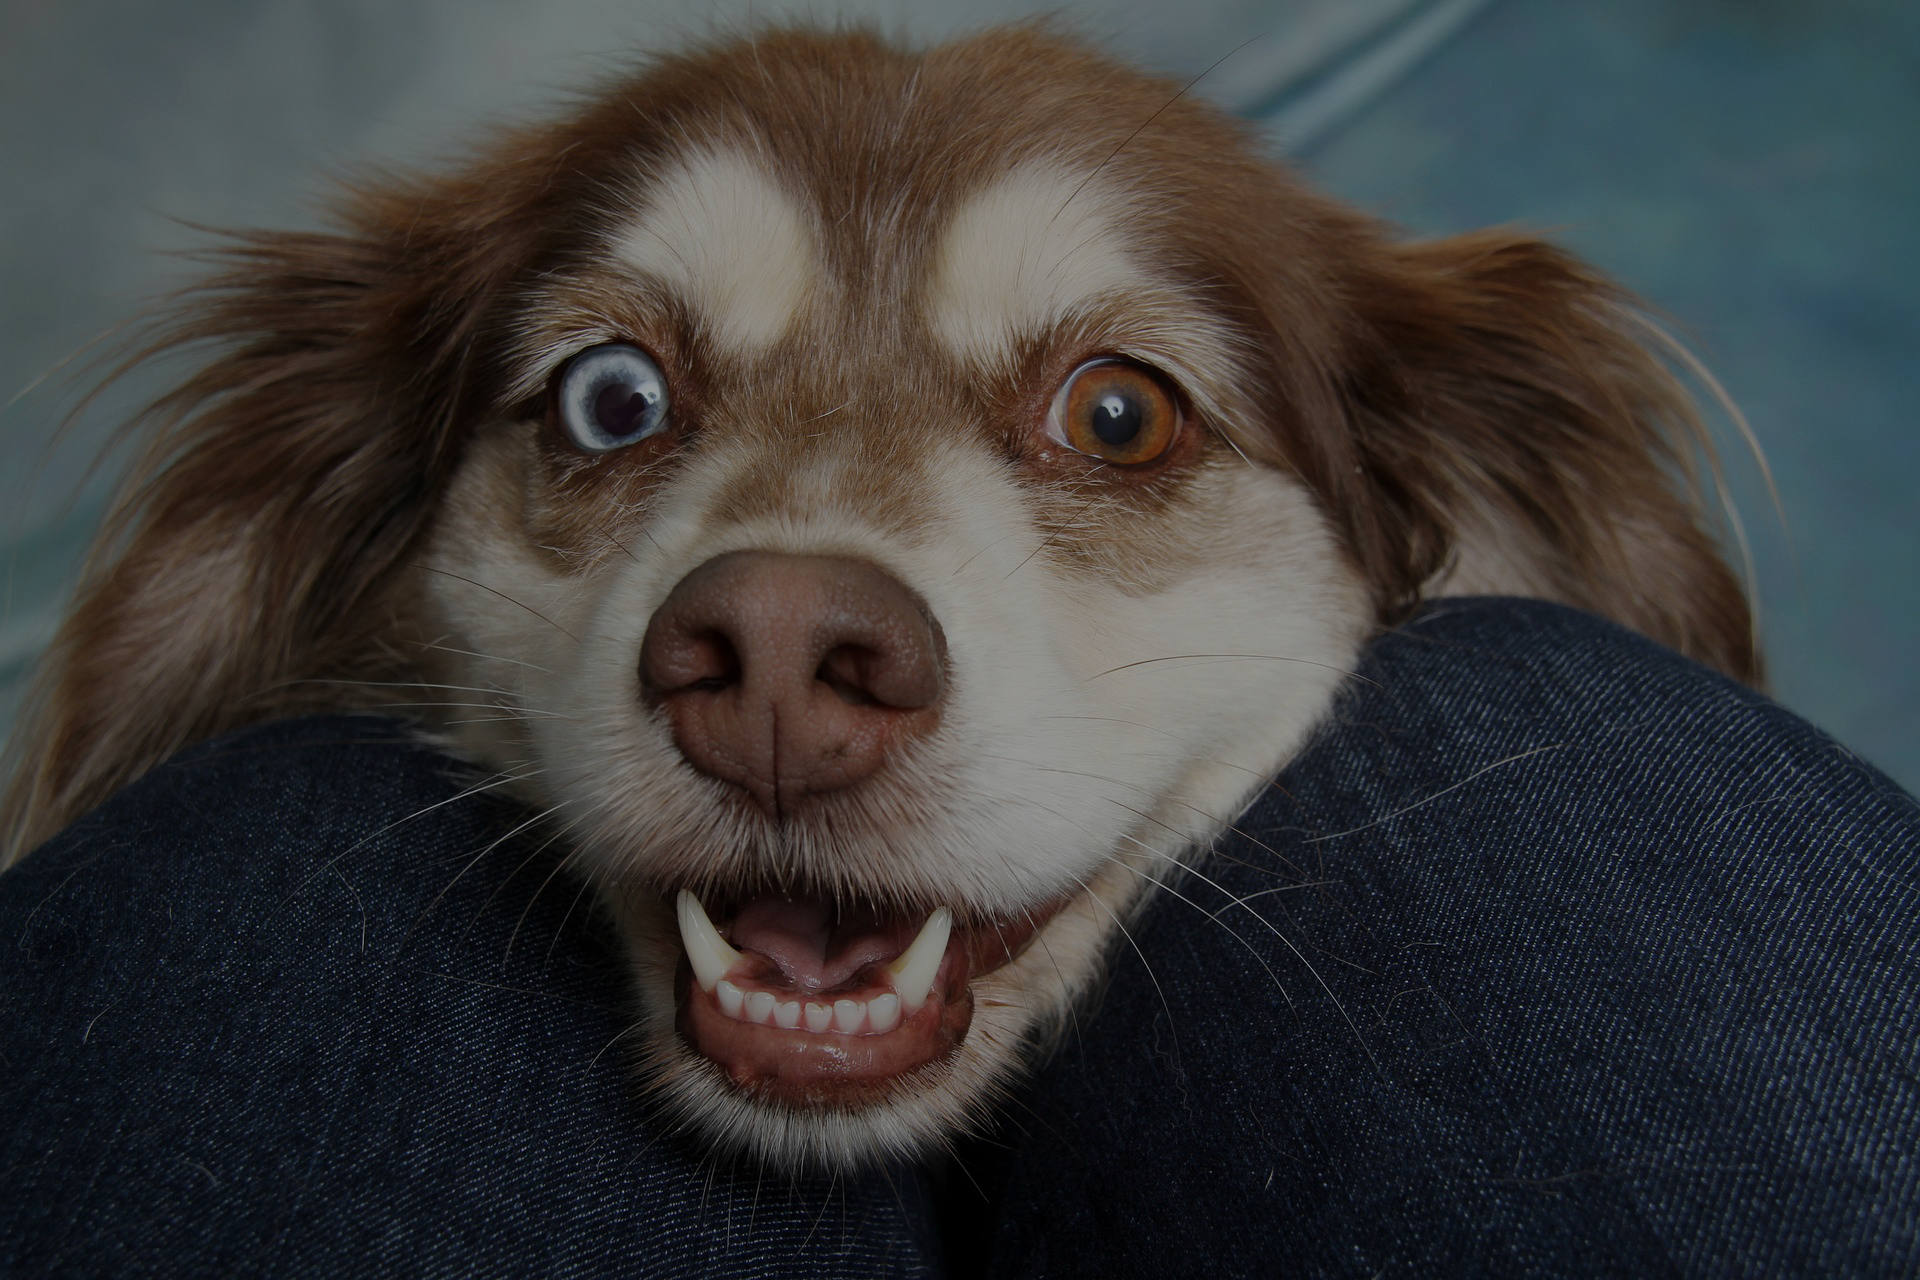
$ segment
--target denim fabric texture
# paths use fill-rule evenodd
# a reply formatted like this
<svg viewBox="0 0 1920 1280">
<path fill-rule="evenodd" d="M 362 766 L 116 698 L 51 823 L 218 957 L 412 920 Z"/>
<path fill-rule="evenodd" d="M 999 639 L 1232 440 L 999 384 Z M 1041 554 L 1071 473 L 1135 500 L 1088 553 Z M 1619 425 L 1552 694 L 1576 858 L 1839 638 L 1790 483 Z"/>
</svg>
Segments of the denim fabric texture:
<svg viewBox="0 0 1920 1280">
<path fill-rule="evenodd" d="M 1871 768 L 1777 706 L 1623 630 L 1566 608 L 1518 601 L 1446 601 L 1375 643 L 1324 731 L 1209 855 L 1136 918 L 1105 989 L 989 1138 L 964 1147 L 959 1168 L 803 1180 L 717 1163 L 641 1103 L 621 1039 L 630 1008 L 612 938 L 529 815 L 467 788 L 474 776 L 380 720 L 341 717 L 270 726 L 199 748 L 150 774 L 0 880 L 0 1272 L 9 1275 L 840 1275 L 1913 1274 L 1920 1256 L 1920 808 Z"/>
<path fill-rule="evenodd" d="M 408 741 L 400 726 L 374 719 L 316 719 L 274 725 L 192 751 L 131 787 L 0 879 L 0 1276 L 916 1276 L 930 1274 L 907 1210 L 920 1192 L 913 1176 L 794 1180 L 716 1163 L 638 1105 L 624 1046 L 631 1008 L 614 943 L 549 846 L 520 829 L 529 815 L 467 791 L 473 773 Z"/>
<path fill-rule="evenodd" d="M 1199 1263 L 1229 1275 L 1915 1275 L 1920 1267 L 1920 809 L 1883 776 L 1778 706 L 1631 633 L 1559 606 L 1513 601 L 1445 601 L 1374 645 L 1331 723 L 1206 861 L 1155 903 L 1117 953 L 1107 997 L 1024 1102 L 1034 1121 L 1000 1193 L 999 1275 L 1185 1275 Z"/>
</svg>

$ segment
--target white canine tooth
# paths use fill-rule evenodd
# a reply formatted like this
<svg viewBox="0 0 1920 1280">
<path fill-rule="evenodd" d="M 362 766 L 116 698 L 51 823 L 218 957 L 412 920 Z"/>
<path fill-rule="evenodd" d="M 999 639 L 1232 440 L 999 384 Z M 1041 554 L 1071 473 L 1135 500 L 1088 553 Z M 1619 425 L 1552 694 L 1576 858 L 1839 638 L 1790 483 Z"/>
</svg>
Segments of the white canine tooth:
<svg viewBox="0 0 1920 1280">
<path fill-rule="evenodd" d="M 834 1010 L 829 1006 L 815 1002 L 807 1002 L 804 1011 L 804 1019 L 808 1030 L 814 1032 L 823 1032 L 831 1025 Z"/>
<path fill-rule="evenodd" d="M 870 1029 L 878 1034 L 892 1030 L 899 1024 L 901 1015 L 901 999 L 898 994 L 890 992 L 874 998 L 867 1003 Z"/>
<path fill-rule="evenodd" d="M 917 1011 L 925 1002 L 947 946 L 952 926 L 952 914 L 948 908 L 941 907 L 934 910 L 909 948 L 887 968 L 895 990 L 908 1012 Z"/>
<path fill-rule="evenodd" d="M 765 991 L 754 991 L 747 995 L 745 1006 L 748 1018 L 755 1023 L 766 1023 L 770 1021 L 776 1004 L 776 998 L 772 993 Z"/>
<path fill-rule="evenodd" d="M 741 961 L 741 955 L 721 937 L 698 900 L 691 892 L 683 889 L 677 894 L 676 909 L 680 934 L 696 980 L 703 990 L 713 991 L 721 977 Z"/>
<path fill-rule="evenodd" d="M 797 1000 L 777 1003 L 774 1009 L 774 1019 L 777 1026 L 786 1029 L 793 1029 L 799 1026 L 802 1014 L 801 1005 Z"/>
<path fill-rule="evenodd" d="M 865 1005 L 850 999 L 840 999 L 835 1002 L 833 1009 L 835 1029 L 840 1032 L 850 1034 L 858 1031 L 865 1019 Z"/>
<path fill-rule="evenodd" d="M 725 979 L 721 979 L 717 984 L 716 990 L 720 1007 L 727 1016 L 738 1019 L 741 1015 L 746 994 L 736 985 Z"/>
</svg>

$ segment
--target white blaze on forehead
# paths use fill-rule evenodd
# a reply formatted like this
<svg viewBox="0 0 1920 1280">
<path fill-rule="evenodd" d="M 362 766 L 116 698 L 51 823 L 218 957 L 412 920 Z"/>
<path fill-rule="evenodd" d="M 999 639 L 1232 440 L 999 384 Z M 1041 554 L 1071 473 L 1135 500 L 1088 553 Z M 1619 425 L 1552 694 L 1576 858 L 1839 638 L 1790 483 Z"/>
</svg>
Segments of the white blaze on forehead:
<svg viewBox="0 0 1920 1280">
<path fill-rule="evenodd" d="M 703 152 L 691 156 L 642 188 L 643 213 L 615 237 L 613 251 L 620 261 L 674 287 L 712 327 L 718 339 L 739 350 L 768 346 L 786 330 L 820 271 L 813 238 L 799 207 L 778 187 L 764 166 L 739 153 Z"/>
<path fill-rule="evenodd" d="M 1152 285 L 1151 277 L 1131 261 L 1124 238 L 1109 213 L 1117 208 L 1114 193 L 1084 171 L 1035 160 L 1015 169 L 968 199 L 943 233 L 933 256 L 926 301 L 933 328 L 960 357 L 986 362 L 1005 355 L 1018 335 L 1042 331 L 1091 301 L 1126 294 Z"/>
</svg>

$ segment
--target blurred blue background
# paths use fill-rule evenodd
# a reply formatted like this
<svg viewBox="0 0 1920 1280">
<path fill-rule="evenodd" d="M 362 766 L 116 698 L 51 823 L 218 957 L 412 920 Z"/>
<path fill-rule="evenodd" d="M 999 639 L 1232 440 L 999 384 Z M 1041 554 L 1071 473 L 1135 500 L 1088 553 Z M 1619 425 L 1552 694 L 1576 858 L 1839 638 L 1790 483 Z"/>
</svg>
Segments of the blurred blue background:
<svg viewBox="0 0 1920 1280">
<path fill-rule="evenodd" d="M 11 0 L 0 6 L 0 541 L 7 555 L 0 615 L 0 723 L 70 584 L 113 466 L 87 477 L 88 462 L 169 372 L 150 369 L 107 390 L 58 438 L 55 429 L 91 383 L 83 370 L 120 324 L 187 272 L 164 254 L 199 242 L 184 224 L 309 226 L 331 179 L 369 164 L 433 163 L 498 121 L 544 107 L 637 49 L 660 48 L 765 18 L 860 19 L 917 41 L 1043 10 L 1147 66 L 1189 77 L 1222 59 L 1195 90 L 1254 118 L 1321 185 L 1422 234 L 1511 222 L 1543 230 L 1616 275 L 1660 310 L 1742 406 L 1774 471 L 1784 522 L 1730 424 L 1722 434 L 1731 490 L 1752 542 L 1775 694 L 1912 789 L 1920 788 L 1920 680 L 1908 655 L 1920 630 L 1920 434 L 1910 425 L 1920 385 L 1920 6 L 1906 0 L 1196 0 L 1176 6 L 1089 0 L 1062 8 L 1007 1 L 686 4 L 639 0 L 183 0 L 166 6 Z"/>
</svg>

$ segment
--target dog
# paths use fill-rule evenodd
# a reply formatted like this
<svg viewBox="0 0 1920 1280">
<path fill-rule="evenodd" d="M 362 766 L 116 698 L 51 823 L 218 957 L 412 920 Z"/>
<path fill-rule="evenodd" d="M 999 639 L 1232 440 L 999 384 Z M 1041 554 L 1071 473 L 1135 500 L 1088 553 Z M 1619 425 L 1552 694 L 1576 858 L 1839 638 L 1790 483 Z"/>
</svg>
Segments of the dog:
<svg viewBox="0 0 1920 1280">
<path fill-rule="evenodd" d="M 1500 229 L 1416 244 L 1305 187 L 1262 153 L 1248 126 L 1048 29 L 1024 26 L 911 52 L 864 33 L 774 30 L 657 61 L 558 121 L 506 134 L 464 168 L 352 190 L 331 233 L 248 233 L 219 250 L 219 271 L 183 299 L 153 350 L 214 344 L 218 352 L 151 411 L 149 449 L 115 508 L 18 730 L 4 821 L 14 858 L 188 743 L 279 715 L 440 701 L 420 730 L 547 813 L 620 929 L 638 999 L 641 1080 L 715 1144 L 787 1168 L 923 1154 L 976 1122 L 1091 988 L 1128 912 L 1223 829 L 1323 720 L 1367 639 L 1434 596 L 1490 592 L 1546 597 L 1606 615 L 1743 680 L 1760 676 L 1744 591 L 1717 551 L 1691 465 L 1707 439 L 1668 344 L 1615 285 L 1545 242 Z"/>
</svg>

